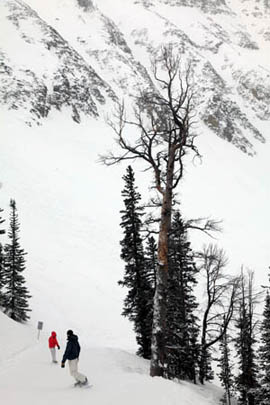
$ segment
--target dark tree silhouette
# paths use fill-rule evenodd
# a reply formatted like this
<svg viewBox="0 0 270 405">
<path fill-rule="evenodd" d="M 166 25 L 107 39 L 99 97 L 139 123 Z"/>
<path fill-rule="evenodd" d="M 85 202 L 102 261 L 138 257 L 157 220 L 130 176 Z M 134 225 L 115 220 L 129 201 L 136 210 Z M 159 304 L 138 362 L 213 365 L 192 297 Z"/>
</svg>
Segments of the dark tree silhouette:
<svg viewBox="0 0 270 405">
<path fill-rule="evenodd" d="M 23 274 L 22 274 L 25 269 L 25 256 L 26 254 L 20 246 L 19 237 L 19 224 L 17 210 L 15 201 L 11 199 L 10 204 L 11 209 L 10 220 L 10 227 L 8 233 L 9 242 L 5 246 L 5 260 L 4 264 L 5 268 L 5 275 L 4 312 L 14 320 L 21 322 L 25 321 L 29 319 L 28 312 L 30 311 L 28 303 L 28 299 L 31 297 L 25 285 L 25 280 Z"/>
<path fill-rule="evenodd" d="M 210 244 L 198 257 L 202 260 L 201 271 L 205 274 L 206 282 L 206 300 L 205 309 L 203 315 L 201 337 L 201 348 L 199 377 L 202 384 L 204 383 L 205 379 L 209 379 L 209 370 L 211 355 L 210 351 L 213 345 L 222 339 L 232 318 L 235 306 L 239 285 L 239 277 L 229 278 L 224 272 L 227 260 L 224 251 Z M 212 378 L 212 374 L 210 371 L 210 378 Z"/>
<path fill-rule="evenodd" d="M 0 308 L 2 308 L 4 304 L 4 290 L 3 290 L 5 283 L 5 275 L 4 260 L 4 256 L 3 247 L 1 243 L 0 244 Z"/>
<path fill-rule="evenodd" d="M 270 404 L 270 297 L 268 289 L 267 291 L 265 301 L 265 305 L 263 313 L 263 319 L 261 325 L 261 344 L 259 350 L 259 380 L 260 386 L 257 393 L 256 398 L 260 405 L 266 405 Z"/>
<path fill-rule="evenodd" d="M 254 307 L 255 301 L 253 273 L 248 273 L 248 280 L 246 281 L 242 271 L 241 282 L 241 296 L 239 300 L 238 317 L 236 324 L 238 335 L 236 339 L 236 348 L 239 361 L 238 360 L 239 368 L 239 373 L 236 379 L 236 388 L 239 394 L 239 404 L 252 405 L 256 405 L 255 391 L 258 387 L 257 378 L 257 369 L 255 351 L 255 333 L 256 323 L 254 317 Z"/>
<path fill-rule="evenodd" d="M 230 344 L 232 340 L 228 332 L 228 328 L 226 328 L 224 333 L 220 341 L 219 349 L 221 354 L 218 363 L 218 367 L 220 368 L 220 372 L 218 374 L 220 380 L 225 392 L 223 397 L 221 403 L 225 405 L 231 405 L 233 396 L 234 386 L 234 377 L 232 369 L 233 365 L 231 359 L 231 355 Z M 227 321 L 224 319 L 224 323 Z M 224 329 L 224 326 L 221 327 Z"/>
<path fill-rule="evenodd" d="M 154 236 L 149 236 L 151 237 L 148 237 L 145 249 L 145 264 L 147 271 L 147 275 L 149 282 L 152 287 L 154 293 L 156 286 L 156 278 L 157 258 L 157 246 Z"/>
<path fill-rule="evenodd" d="M 199 332 L 198 319 L 194 313 L 198 305 L 194 293 L 194 288 L 197 283 L 196 276 L 198 272 L 194 262 L 194 256 L 187 238 L 187 231 L 179 211 L 174 213 L 169 242 L 169 265 L 167 316 L 166 353 L 166 363 L 167 367 L 166 372 L 169 378 L 187 379 L 196 382 L 196 370 L 198 362 L 198 338 Z"/>
<path fill-rule="evenodd" d="M 152 318 L 153 292 L 153 288 L 149 279 L 145 261 L 141 232 L 143 209 L 140 205 L 141 196 L 136 190 L 134 173 L 132 167 L 128 166 L 126 175 L 122 176 L 125 182 L 125 186 L 122 192 L 124 200 L 125 209 L 121 211 L 122 217 L 121 226 L 124 232 L 124 237 L 121 243 L 121 257 L 125 262 L 125 272 L 123 280 L 118 283 L 127 288 L 128 292 L 124 302 L 123 315 L 133 322 L 136 335 L 136 339 L 139 346 L 138 354 L 145 358 L 149 359 L 151 354 L 151 340 Z"/>
<path fill-rule="evenodd" d="M 3 295 L 4 277 L 4 259 L 3 250 L 3 246 L 0 241 L 0 307 L 2 307 L 3 303 Z M 0 216 L 0 227 L 2 223 L 3 225 L 4 219 L 2 219 L 1 214 Z M 0 235 L 5 233 L 5 230 L 0 228 Z M 4 210 L 0 208 L 0 214 Z"/>
</svg>

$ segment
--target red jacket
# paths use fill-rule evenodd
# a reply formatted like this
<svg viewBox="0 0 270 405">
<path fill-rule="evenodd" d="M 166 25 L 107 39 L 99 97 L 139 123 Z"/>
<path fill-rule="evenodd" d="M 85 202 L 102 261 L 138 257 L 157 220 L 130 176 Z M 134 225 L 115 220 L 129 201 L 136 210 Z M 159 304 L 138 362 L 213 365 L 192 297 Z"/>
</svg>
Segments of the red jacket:
<svg viewBox="0 0 270 405">
<path fill-rule="evenodd" d="M 51 335 L 48 340 L 49 344 L 49 348 L 54 348 L 56 346 L 59 348 L 60 347 L 56 337 L 56 332 L 53 331 L 51 334 Z"/>
</svg>

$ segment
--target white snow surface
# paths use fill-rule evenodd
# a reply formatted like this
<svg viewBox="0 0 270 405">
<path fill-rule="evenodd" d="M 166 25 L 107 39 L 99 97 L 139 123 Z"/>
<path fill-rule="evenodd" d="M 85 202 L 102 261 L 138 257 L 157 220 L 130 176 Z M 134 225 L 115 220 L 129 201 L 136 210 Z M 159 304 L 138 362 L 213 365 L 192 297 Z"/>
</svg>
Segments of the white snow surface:
<svg viewBox="0 0 270 405">
<path fill-rule="evenodd" d="M 128 352 L 119 349 L 95 348 L 84 344 L 81 350 L 79 365 L 79 370 L 87 376 L 91 387 L 74 388 L 74 380 L 69 374 L 68 363 L 64 369 L 59 366 L 65 345 L 65 336 L 58 336 L 61 351 L 57 351 L 58 364 L 52 364 L 50 355 L 47 345 L 47 337 L 44 333 L 38 340 L 35 329 L 23 325 L 17 324 L 1 313 L 0 314 L 1 333 L 0 338 L 1 351 L 0 364 L 0 382 L 1 402 L 10 405 L 18 405 L 35 404 L 42 405 L 55 404 L 75 405 L 73 404 L 118 405 L 126 404 L 133 405 L 149 405 L 153 404 L 166 405 L 178 405 L 181 398 L 181 405 L 199 404 L 204 405 L 216 405 L 221 393 L 219 388 L 209 384 L 203 388 L 189 383 L 176 383 L 160 378 L 150 378 L 148 371 L 148 362 Z"/>
</svg>

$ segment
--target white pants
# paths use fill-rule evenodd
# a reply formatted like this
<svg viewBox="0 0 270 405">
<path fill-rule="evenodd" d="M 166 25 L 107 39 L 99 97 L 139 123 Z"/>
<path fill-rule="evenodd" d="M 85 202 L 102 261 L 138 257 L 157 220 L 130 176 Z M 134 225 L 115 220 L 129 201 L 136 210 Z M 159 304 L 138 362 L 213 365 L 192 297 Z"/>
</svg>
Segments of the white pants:
<svg viewBox="0 0 270 405">
<path fill-rule="evenodd" d="M 78 363 L 79 359 L 78 358 L 73 360 L 68 360 L 69 364 L 70 372 L 71 376 L 78 382 L 85 382 L 86 378 L 86 376 L 78 372 Z"/>
<path fill-rule="evenodd" d="M 55 346 L 54 348 L 50 348 L 51 355 L 52 357 L 52 361 L 55 362 L 56 362 L 56 351 Z"/>
</svg>

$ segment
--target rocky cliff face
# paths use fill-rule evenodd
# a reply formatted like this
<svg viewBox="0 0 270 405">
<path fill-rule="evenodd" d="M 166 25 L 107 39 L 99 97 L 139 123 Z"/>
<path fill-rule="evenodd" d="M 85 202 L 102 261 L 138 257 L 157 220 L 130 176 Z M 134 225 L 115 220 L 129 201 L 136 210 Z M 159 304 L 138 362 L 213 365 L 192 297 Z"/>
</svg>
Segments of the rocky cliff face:
<svg viewBox="0 0 270 405">
<path fill-rule="evenodd" d="M 73 0 L 57 2 L 47 0 L 45 5 L 39 0 L 5 0 L 0 4 L 1 27 L 7 39 L 0 45 L 0 103 L 10 109 L 23 110 L 28 125 L 39 124 L 54 110 L 68 110 L 70 117 L 78 123 L 86 116 L 101 117 L 111 109 L 115 103 L 123 99 L 131 105 L 136 95 L 145 88 L 156 90 L 150 67 L 150 59 L 159 46 L 169 44 L 181 55 L 183 64 L 192 62 L 197 98 L 197 114 L 201 123 L 222 138 L 227 140 L 246 153 L 253 155 L 256 151 L 256 142 L 264 142 L 267 134 L 262 132 L 263 123 L 270 118 L 270 70 L 267 60 L 270 49 L 270 26 L 269 22 L 270 0 L 124 0 L 119 0 L 114 6 L 106 0 L 95 2 L 91 0 Z"/>
<path fill-rule="evenodd" d="M 32 121 L 40 123 L 42 118 L 46 117 L 53 108 L 60 110 L 64 107 L 68 107 L 74 120 L 79 122 L 81 113 L 94 116 L 98 116 L 98 105 L 104 104 L 107 99 L 116 100 L 116 96 L 109 85 L 103 80 L 98 75 L 94 70 L 75 49 L 71 47 L 68 43 L 56 30 L 41 19 L 35 11 L 22 2 L 11 0 L 2 5 L 2 10 L 14 36 L 13 42 L 15 54 L 10 55 L 10 44 L 8 39 L 4 49 L 1 53 L 1 99 L 9 108 L 18 109 L 26 109 L 28 113 L 28 124 Z"/>
<path fill-rule="evenodd" d="M 154 6 L 157 2 L 162 4 L 168 5 L 173 7 L 193 7 L 201 9 L 204 12 L 213 14 L 222 13 L 230 13 L 230 9 L 227 5 L 225 0 L 158 0 L 155 3 L 155 0 L 137 0 L 136 3 L 141 3 L 146 7 L 150 7 Z"/>
</svg>

